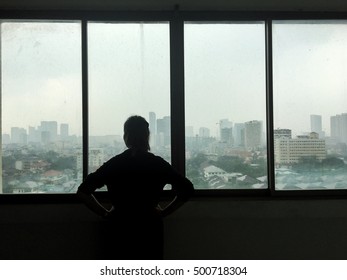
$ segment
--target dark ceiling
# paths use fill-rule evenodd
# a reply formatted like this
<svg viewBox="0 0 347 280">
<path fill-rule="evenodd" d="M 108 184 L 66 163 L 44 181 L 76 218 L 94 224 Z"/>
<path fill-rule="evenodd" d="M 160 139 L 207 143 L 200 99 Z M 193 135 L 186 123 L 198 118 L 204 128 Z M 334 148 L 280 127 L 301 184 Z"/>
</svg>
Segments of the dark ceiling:
<svg viewBox="0 0 347 280">
<path fill-rule="evenodd" d="M 347 11 L 347 0 L 256 0 L 25 0 L 0 0 L 0 9 L 37 10 L 170 10 L 174 9 L 175 5 L 179 5 L 181 10 L 233 10 L 278 11 Z"/>
</svg>

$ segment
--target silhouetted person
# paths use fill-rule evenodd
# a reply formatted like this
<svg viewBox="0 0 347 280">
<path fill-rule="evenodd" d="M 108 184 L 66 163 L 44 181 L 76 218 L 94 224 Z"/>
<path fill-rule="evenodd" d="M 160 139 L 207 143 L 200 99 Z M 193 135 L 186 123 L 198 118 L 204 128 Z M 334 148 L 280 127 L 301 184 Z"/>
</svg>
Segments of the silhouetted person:
<svg viewBox="0 0 347 280">
<path fill-rule="evenodd" d="M 174 170 L 170 164 L 160 157 L 149 152 L 149 123 L 140 116 L 130 116 L 124 124 L 124 141 L 128 149 L 108 161 L 93 173 L 89 174 L 85 180 L 79 187 L 77 194 L 92 211 L 108 220 L 108 224 L 104 239 L 105 258 L 114 259 L 162 259 L 163 231 L 162 218 L 173 212 L 189 199 L 194 189 L 192 183 Z M 107 185 L 107 194 L 112 205 L 111 209 L 106 209 L 93 195 L 95 190 Z M 171 184 L 174 198 L 165 208 L 161 209 L 159 203 L 165 184 Z"/>
</svg>

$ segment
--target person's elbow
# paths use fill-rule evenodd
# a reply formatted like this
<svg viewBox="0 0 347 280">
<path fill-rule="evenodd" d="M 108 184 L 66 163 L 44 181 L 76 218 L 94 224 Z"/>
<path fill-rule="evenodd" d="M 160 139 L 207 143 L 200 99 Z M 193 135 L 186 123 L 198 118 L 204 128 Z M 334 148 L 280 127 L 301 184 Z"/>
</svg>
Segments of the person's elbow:
<svg viewBox="0 0 347 280">
<path fill-rule="evenodd" d="M 84 201 L 91 196 L 91 194 L 79 188 L 76 193 L 77 197 L 81 200 Z"/>
<path fill-rule="evenodd" d="M 179 192 L 178 191 L 178 196 L 180 200 L 187 201 L 194 195 L 194 187 L 192 183 L 188 180 L 187 181 L 184 186 L 184 188 L 181 188 Z"/>
<path fill-rule="evenodd" d="M 188 198 L 192 197 L 194 194 L 194 190 L 195 190 L 193 185 L 192 182 L 189 181 L 189 183 L 187 189 L 187 194 Z"/>
</svg>

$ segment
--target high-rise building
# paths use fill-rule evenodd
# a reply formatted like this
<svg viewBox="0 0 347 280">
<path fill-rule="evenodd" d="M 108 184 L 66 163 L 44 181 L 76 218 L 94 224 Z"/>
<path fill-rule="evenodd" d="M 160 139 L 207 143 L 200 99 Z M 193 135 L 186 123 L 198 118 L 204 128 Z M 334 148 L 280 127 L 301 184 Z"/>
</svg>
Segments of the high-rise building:
<svg viewBox="0 0 347 280">
<path fill-rule="evenodd" d="M 314 158 L 319 161 L 320 161 L 326 158 L 326 147 L 324 139 L 319 139 L 318 133 L 312 132 L 308 135 L 303 135 L 293 139 L 285 137 L 275 138 L 274 140 L 275 162 L 277 164 L 290 164 L 297 163 L 301 160 L 305 158 Z"/>
<path fill-rule="evenodd" d="M 331 137 L 336 139 L 339 142 L 347 144 L 347 113 L 343 113 L 335 116 L 331 116 L 330 121 Z"/>
<path fill-rule="evenodd" d="M 65 123 L 62 123 L 60 126 L 60 138 L 62 141 L 66 141 L 68 139 L 69 135 L 69 125 Z"/>
<path fill-rule="evenodd" d="M 339 116 L 337 115 L 335 116 L 331 116 L 330 119 L 330 136 L 333 138 L 338 139 L 339 137 L 339 122 L 338 120 Z"/>
<path fill-rule="evenodd" d="M 76 150 L 76 166 L 77 176 L 77 180 L 83 180 L 83 155 L 82 150 L 78 150 L 77 152 Z"/>
<path fill-rule="evenodd" d="M 237 147 L 243 147 L 245 144 L 245 136 L 244 132 L 245 128 L 245 124 L 243 123 L 236 123 L 235 122 L 233 131 L 234 145 Z"/>
<path fill-rule="evenodd" d="M 289 129 L 275 129 L 274 132 L 274 139 L 284 138 L 289 139 L 293 138 L 292 137 L 292 131 Z"/>
<path fill-rule="evenodd" d="M 11 127 L 11 143 L 18 144 L 27 144 L 27 133 L 25 129 L 23 128 L 15 127 Z"/>
<path fill-rule="evenodd" d="M 232 129 L 233 125 L 232 122 L 227 119 L 223 119 L 219 121 L 220 129 L 220 141 L 229 145 L 232 145 L 233 143 L 233 138 Z"/>
<path fill-rule="evenodd" d="M 50 132 L 46 131 L 41 131 L 41 143 L 45 144 L 46 145 L 52 142 L 51 137 L 51 136 Z"/>
<path fill-rule="evenodd" d="M 149 112 L 149 121 L 150 139 L 150 145 L 151 147 L 155 147 L 156 145 L 157 129 L 156 122 L 157 124 L 156 115 L 154 112 Z"/>
<path fill-rule="evenodd" d="M 89 169 L 92 173 L 93 172 L 97 169 L 104 163 L 105 159 L 104 150 L 101 148 L 91 148 L 89 149 L 88 160 Z"/>
<path fill-rule="evenodd" d="M 28 131 L 28 142 L 31 143 L 39 143 L 41 139 L 40 133 L 35 127 L 29 126 Z"/>
<path fill-rule="evenodd" d="M 9 144 L 11 142 L 11 138 L 9 134 L 2 134 L 2 144 Z"/>
<path fill-rule="evenodd" d="M 208 128 L 204 127 L 200 127 L 199 130 L 199 137 L 203 138 L 207 138 L 210 137 L 210 130 Z"/>
<path fill-rule="evenodd" d="M 320 138 L 323 138 L 325 136 L 323 131 L 322 130 L 322 116 L 320 115 L 310 115 L 310 124 L 311 132 L 315 132 L 318 133 Z"/>
<path fill-rule="evenodd" d="M 157 119 L 157 136 L 158 134 L 157 141 L 159 138 L 159 143 L 157 142 L 158 145 L 165 146 L 170 145 L 171 141 L 171 131 L 170 126 L 171 128 L 170 117 L 168 116 L 166 116 L 161 119 Z"/>
<path fill-rule="evenodd" d="M 56 121 L 41 121 L 40 129 L 41 135 L 42 136 L 45 138 L 40 140 L 42 140 L 42 142 L 53 142 L 57 141 L 58 137 L 58 126 Z"/>
<path fill-rule="evenodd" d="M 257 120 L 253 120 L 245 123 L 245 147 L 250 150 L 251 149 L 257 149 L 261 147 L 262 143 L 262 122 Z"/>
</svg>

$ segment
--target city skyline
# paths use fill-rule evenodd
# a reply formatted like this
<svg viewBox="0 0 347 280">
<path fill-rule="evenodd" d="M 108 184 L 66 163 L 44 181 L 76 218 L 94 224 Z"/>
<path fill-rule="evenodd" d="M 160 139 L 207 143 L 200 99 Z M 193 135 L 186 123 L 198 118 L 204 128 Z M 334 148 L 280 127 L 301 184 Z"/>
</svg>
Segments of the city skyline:
<svg viewBox="0 0 347 280">
<path fill-rule="evenodd" d="M 266 125 L 260 120 L 250 120 L 243 123 L 241 122 L 233 122 L 226 118 L 223 118 L 216 122 L 217 128 L 214 133 L 213 129 L 211 129 L 203 125 L 198 127 L 186 125 L 185 128 L 185 137 L 194 137 L 198 136 L 205 137 L 214 137 L 223 140 L 223 137 L 229 137 L 227 136 L 222 136 L 230 129 L 230 135 L 234 138 L 233 141 L 239 141 L 240 134 L 240 130 L 245 129 L 244 125 L 248 122 L 258 121 L 262 123 L 261 128 L 263 135 L 266 131 Z M 2 133 L 2 136 L 4 143 L 8 143 L 9 135 L 11 139 L 11 143 L 15 143 L 12 138 L 12 134 L 25 133 L 27 142 L 31 142 L 34 133 L 45 131 L 50 131 L 53 139 L 64 135 L 65 139 L 70 136 L 82 137 L 82 135 L 77 135 L 70 133 L 70 125 L 67 123 L 59 123 L 56 121 L 41 120 L 39 125 L 28 125 L 26 129 L 18 126 L 11 127 L 9 133 Z M 325 131 L 322 127 L 322 115 L 310 114 L 309 123 L 307 126 L 310 128 L 297 134 L 295 134 L 293 129 L 289 127 L 274 127 L 274 130 L 283 129 L 290 129 L 293 138 L 302 135 L 306 135 L 311 132 L 317 132 L 320 138 L 331 137 L 332 133 L 334 138 L 338 136 L 337 124 L 329 131 Z M 144 116 L 149 122 L 151 134 L 156 134 L 157 129 L 162 130 L 159 132 L 165 132 L 169 138 L 170 134 L 170 116 L 163 116 L 163 118 L 157 118 L 155 112 L 148 112 L 147 116 Z M 330 123 L 335 119 L 335 123 L 339 117 L 347 116 L 347 113 L 341 113 L 329 117 Z M 122 137 L 123 131 L 119 131 L 117 133 L 102 135 L 90 135 L 91 137 L 98 136 L 114 135 Z M 152 146 L 155 142 L 155 140 L 151 139 Z M 347 138 L 341 135 L 338 137 Z M 162 127 L 164 125 L 163 120 L 166 128 Z M 49 127 L 53 124 L 53 128 Z"/>
<path fill-rule="evenodd" d="M 31 134 L 26 135 L 25 128 L 13 127 L 11 132 L 12 142 L 3 143 L 2 153 L 3 165 L 3 189 L 5 193 L 40 192 L 74 192 L 82 179 L 83 159 L 85 155 L 82 150 L 81 139 L 71 138 L 69 132 L 69 124 L 55 121 L 42 121 L 36 127 L 30 126 Z M 209 129 L 205 127 L 199 128 L 200 137 L 192 136 L 186 136 L 186 153 L 187 173 L 196 183 L 197 188 L 218 189 L 223 188 L 247 188 L 254 189 L 267 187 L 267 146 L 264 140 L 264 127 L 261 120 L 253 120 L 242 123 L 234 123 L 224 118 L 219 120 L 220 135 L 216 138 L 210 135 Z M 276 179 L 276 188 L 280 189 L 307 188 L 312 184 L 314 188 L 324 188 L 323 182 L 327 183 L 326 188 L 339 188 L 346 175 L 341 170 L 336 168 L 345 166 L 343 158 L 346 152 L 347 139 L 343 138 L 340 130 L 336 129 L 336 139 L 332 141 L 320 138 L 318 132 L 312 132 L 307 135 L 296 136 L 292 134 L 292 130 L 288 128 L 274 130 L 274 140 Z M 122 152 L 126 148 L 121 137 L 108 136 L 104 137 L 89 136 L 88 163 L 88 171 L 92 172 L 99 168 L 105 161 Z M 152 151 L 170 162 L 171 158 L 170 132 L 170 116 L 156 117 L 156 112 L 148 112 L 150 129 L 152 129 Z M 315 169 L 309 169 L 312 175 L 303 179 L 297 179 L 297 169 L 306 168 L 309 163 L 316 165 Z M 317 115 L 310 115 L 311 127 L 320 130 L 321 126 L 321 117 Z M 347 121 L 347 114 L 334 115 L 337 129 Z M 339 178 L 335 179 L 333 175 L 329 175 L 328 169 L 334 170 L 334 174 L 339 174 Z M 29 139 L 37 139 L 32 144 Z M 193 134 L 193 126 L 189 129 Z"/>
</svg>

